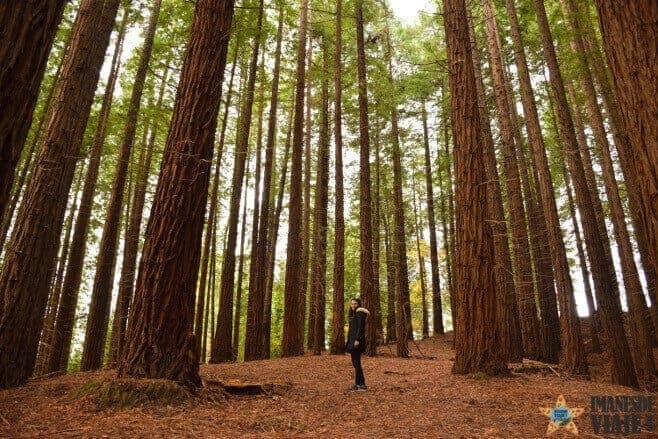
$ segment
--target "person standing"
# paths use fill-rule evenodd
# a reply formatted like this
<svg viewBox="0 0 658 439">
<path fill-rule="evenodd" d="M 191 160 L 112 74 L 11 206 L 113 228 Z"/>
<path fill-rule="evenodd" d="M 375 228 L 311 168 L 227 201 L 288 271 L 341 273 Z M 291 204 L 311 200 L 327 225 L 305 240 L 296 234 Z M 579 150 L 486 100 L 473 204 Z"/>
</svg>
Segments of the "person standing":
<svg viewBox="0 0 658 439">
<path fill-rule="evenodd" d="M 348 338 L 346 345 L 345 350 L 350 353 L 352 364 L 355 370 L 355 384 L 349 389 L 362 391 L 367 389 L 361 363 L 361 356 L 366 347 L 366 340 L 365 336 L 366 330 L 366 320 L 370 313 L 367 309 L 363 307 L 360 298 L 353 298 L 350 302 Z"/>
</svg>

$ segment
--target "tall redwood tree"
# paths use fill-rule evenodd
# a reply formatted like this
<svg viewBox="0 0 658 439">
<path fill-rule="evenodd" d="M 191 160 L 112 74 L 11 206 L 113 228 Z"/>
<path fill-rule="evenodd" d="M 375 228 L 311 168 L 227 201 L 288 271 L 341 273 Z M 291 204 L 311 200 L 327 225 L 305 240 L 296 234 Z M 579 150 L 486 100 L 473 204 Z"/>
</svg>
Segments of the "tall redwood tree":
<svg viewBox="0 0 658 439">
<path fill-rule="evenodd" d="M 190 38 L 182 69 L 160 175 L 148 224 L 134 299 L 127 330 L 125 355 L 118 374 L 138 377 L 171 379 L 190 387 L 200 386 L 198 356 L 195 350 L 193 328 L 195 291 L 200 255 L 200 249 L 216 123 L 219 108 L 234 6 L 233 0 L 220 1 L 197 0 Z"/>
</svg>

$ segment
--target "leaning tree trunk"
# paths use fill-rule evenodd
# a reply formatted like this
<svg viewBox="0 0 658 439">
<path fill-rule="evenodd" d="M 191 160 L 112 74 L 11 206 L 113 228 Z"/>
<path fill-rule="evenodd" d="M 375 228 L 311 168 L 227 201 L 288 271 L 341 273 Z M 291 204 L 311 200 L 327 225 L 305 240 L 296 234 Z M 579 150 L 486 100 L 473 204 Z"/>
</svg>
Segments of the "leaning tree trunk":
<svg viewBox="0 0 658 439">
<path fill-rule="evenodd" d="M 143 157 L 140 161 L 140 165 L 130 217 L 126 232 L 124 251 L 116 308 L 113 321 L 109 360 L 110 366 L 115 366 L 122 357 L 125 343 L 125 334 L 128 315 L 134 291 L 134 283 L 137 264 L 138 249 L 146 194 L 156 139 L 158 124 L 154 119 L 151 123 L 150 137 L 146 146 L 146 151 L 142 151 Z M 168 78 L 169 67 L 163 73 L 155 109 L 161 109 Z"/>
<path fill-rule="evenodd" d="M 334 131 L 335 153 L 335 198 L 334 245 L 333 278 L 332 332 L 331 354 L 344 354 L 345 342 L 344 326 L 345 298 L 345 232 L 344 209 L 343 165 L 342 116 L 342 0 L 336 0 L 336 34 L 334 58 Z"/>
<path fill-rule="evenodd" d="M 52 351 L 57 312 L 61 297 L 63 277 L 68 258 L 71 240 L 71 232 L 73 228 L 73 221 L 77 208 L 78 197 L 81 188 L 82 172 L 80 168 L 74 187 L 73 203 L 69 210 L 69 214 L 66 220 L 64 234 L 57 268 L 57 272 L 52 286 L 44 320 L 44 326 L 40 341 L 34 375 L 40 375 L 47 372 L 47 364 Z"/>
<path fill-rule="evenodd" d="M 618 107 L 622 124 L 629 139 L 629 155 L 635 158 L 633 162 L 640 193 L 639 215 L 646 226 L 646 237 L 653 261 L 654 266 L 658 271 L 658 116 L 658 102 L 655 97 L 658 93 L 658 68 L 656 44 L 658 37 L 658 6 L 654 0 L 639 0 L 631 2 L 617 2 L 596 0 L 605 51 L 612 75 L 618 101 Z"/>
<path fill-rule="evenodd" d="M 125 122 L 111 193 L 101 239 L 86 329 L 86 333 L 81 363 L 81 370 L 94 370 L 102 366 L 110 309 L 115 268 L 120 225 L 119 225 L 129 164 L 134 142 L 143 91 L 152 51 L 156 28 L 160 10 L 161 0 L 154 0 L 151 9 L 149 23 L 144 36 L 144 44 L 141 52 Z"/>
<path fill-rule="evenodd" d="M 212 244 L 212 240 L 216 235 L 215 225 L 218 200 L 219 181 L 221 165 L 225 143 L 226 133 L 228 122 L 230 106 L 233 95 L 233 86 L 240 48 L 240 41 L 235 42 L 235 51 L 233 58 L 226 100 L 224 108 L 224 113 L 218 146 L 217 160 L 215 165 L 213 181 L 212 185 L 210 206 L 201 262 L 201 268 L 197 298 L 197 302 L 195 322 L 195 330 L 197 346 L 197 352 L 204 352 L 202 356 L 202 362 L 205 358 L 205 344 L 202 344 L 207 332 L 203 329 L 207 324 L 208 317 L 204 318 L 204 314 L 208 315 L 209 304 L 205 304 L 204 298 L 206 293 L 209 265 L 209 256 Z"/>
<path fill-rule="evenodd" d="M 579 258 L 579 263 L 581 270 L 581 274 L 583 278 L 584 290 L 588 307 L 590 319 L 590 333 L 591 351 L 595 353 L 601 353 L 600 341 L 598 335 L 599 326 L 598 321 L 598 316 L 594 302 L 591 286 L 589 270 L 587 266 L 585 253 L 582 241 L 580 229 L 576 216 L 575 201 L 574 203 L 569 174 L 563 163 L 563 173 L 566 188 L 568 204 L 573 227 L 577 251 Z"/>
<path fill-rule="evenodd" d="M 591 80 L 585 79 L 583 85 L 587 92 L 593 94 L 589 96 L 588 109 L 590 118 L 593 122 L 595 137 L 599 147 L 605 185 L 622 272 L 631 320 L 631 326 L 633 334 L 632 340 L 635 348 L 633 357 L 637 365 L 637 371 L 643 382 L 656 382 L 656 370 L 652 351 L 653 339 L 653 329 L 643 292 L 642 286 L 634 257 L 634 253 L 626 225 L 625 215 L 615 177 L 607 139 L 604 129 L 602 117 L 599 109 Z M 582 150 L 588 151 L 582 157 L 585 169 L 593 174 L 593 166 L 586 139 L 582 117 L 577 108 L 574 108 L 574 118 L 577 128 L 577 136 Z M 568 88 L 573 102 L 575 99 L 575 92 L 571 83 Z"/>
<path fill-rule="evenodd" d="M 234 5 L 233 1 L 216 2 L 209 0 L 197 0 L 189 44 L 182 70 L 160 174 L 147 229 L 135 294 L 126 335 L 127 344 L 119 374 L 138 377 L 171 379 L 190 387 L 200 386 L 198 356 L 194 349 L 193 321 L 194 317 L 194 293 L 200 257 L 200 245 L 207 195 L 216 121 L 219 107 Z M 181 155 L 187 158 L 185 162 L 180 162 Z"/>
<path fill-rule="evenodd" d="M 52 349 L 48 361 L 48 372 L 66 370 L 69 357 L 79 290 L 81 282 L 87 235 L 93 204 L 93 198 L 98 178 L 101 159 L 112 102 L 120 65 L 120 61 L 126 28 L 128 11 L 126 9 L 120 28 L 112 63 L 112 68 L 107 83 L 91 148 L 80 205 L 75 224 L 63 286 L 60 306 L 58 311 Z"/>
<path fill-rule="evenodd" d="M 12 239 L 7 251 L 0 278 L 0 295 L 4 302 L 4 310 L 0 322 L 0 389 L 23 384 L 33 370 L 55 259 L 56 243 L 60 235 L 66 204 L 97 83 L 120 0 L 84 0 L 80 6 L 79 17 L 74 26 L 71 44 L 54 97 L 47 129 L 38 154 L 37 164 L 17 217 Z"/>
<path fill-rule="evenodd" d="M 421 107 L 422 113 L 425 154 L 425 167 L 426 181 L 428 220 L 430 240 L 430 253 L 432 288 L 433 329 L 433 335 L 445 333 L 443 325 L 439 269 L 436 227 L 436 219 L 434 205 L 433 179 L 432 174 L 430 150 L 426 106 L 424 100 Z"/>
<path fill-rule="evenodd" d="M 285 8 L 280 3 L 273 75 L 271 89 L 270 109 L 268 118 L 267 137 L 265 147 L 266 151 L 265 158 L 262 201 L 260 211 L 259 228 L 256 243 L 252 243 L 256 248 L 255 261 L 253 267 L 258 267 L 259 269 L 254 282 L 250 282 L 247 309 L 247 319 L 249 323 L 246 328 L 244 357 L 245 361 L 260 359 L 262 353 L 261 344 L 264 330 L 263 325 L 264 317 L 265 291 L 267 272 L 264 268 L 266 267 L 267 248 L 270 232 L 269 227 L 271 195 L 272 177 L 275 157 L 276 123 L 277 114 L 282 43 Z"/>
<path fill-rule="evenodd" d="M 582 213 L 583 229 L 602 321 L 608 340 L 608 345 L 612 359 L 612 379 L 613 383 L 637 387 L 638 383 L 627 339 L 624 331 L 615 273 L 611 271 L 611 261 L 608 260 L 609 250 L 606 252 L 601 234 L 595 223 L 596 217 L 593 203 L 601 201 L 594 200 L 587 186 L 583 165 L 580 156 L 573 121 L 570 113 L 563 82 L 556 55 L 544 5 L 541 0 L 534 0 L 535 10 L 537 15 L 543 51 L 550 74 L 550 81 L 556 106 L 559 131 L 566 154 L 566 160 L 572 176 L 577 203 Z"/>
<path fill-rule="evenodd" d="M 585 60 L 591 61 L 591 73 L 602 98 L 603 107 L 608 116 L 613 137 L 628 194 L 628 202 L 632 223 L 649 294 L 652 304 L 658 303 L 656 272 L 658 265 L 654 265 L 648 245 L 648 231 L 651 226 L 645 222 L 649 219 L 642 214 L 641 192 L 635 167 L 632 149 L 629 136 L 625 134 L 625 129 L 619 112 L 618 103 L 613 92 L 608 69 L 604 59 L 602 51 L 594 35 L 593 27 L 588 16 L 578 12 L 578 8 L 572 0 L 568 0 L 567 5 L 570 13 L 584 18 L 579 27 L 584 30 L 583 41 L 587 54 Z M 651 311 L 654 327 L 658 327 L 658 307 L 652 306 Z"/>
<path fill-rule="evenodd" d="M 404 204 L 402 188 L 403 175 L 397 107 L 394 102 L 391 108 L 391 150 L 393 165 L 393 178 L 394 228 L 392 249 L 394 254 L 395 272 L 396 276 L 395 285 L 396 310 L 395 312 L 397 349 L 397 357 L 409 357 L 408 340 L 413 337 L 411 322 L 411 313 L 405 225 Z M 395 86 L 393 77 L 390 32 L 386 33 L 386 58 L 388 66 L 388 81 L 391 88 Z"/>
<path fill-rule="evenodd" d="M 236 283 L 236 292 L 235 313 L 233 323 L 232 346 L 232 359 L 235 361 L 238 357 L 240 321 L 242 304 L 241 305 L 243 287 L 244 263 L 244 254 L 246 230 L 247 206 L 247 189 L 250 176 L 248 171 L 249 167 L 249 159 L 246 166 L 247 170 L 244 181 L 245 191 L 244 189 L 243 208 L 241 218 L 240 245 L 240 254 L 237 271 L 238 275 Z"/>
<path fill-rule="evenodd" d="M 515 126 L 512 117 L 512 112 L 509 105 L 511 99 L 508 95 L 498 32 L 495 21 L 491 0 L 485 0 L 483 6 L 485 18 L 488 48 L 492 67 L 496 105 L 498 110 L 498 119 L 500 127 L 504 160 L 505 178 L 508 208 L 510 216 L 514 266 L 514 273 L 523 343 L 523 350 L 526 357 L 537 360 L 541 358 L 541 344 L 535 299 L 535 295 L 526 220 L 526 213 L 521 191 L 521 185 L 517 159 L 517 147 L 514 137 Z"/>
<path fill-rule="evenodd" d="M 302 199 L 302 160 L 304 112 L 304 97 L 306 52 L 305 48 L 307 29 L 308 0 L 301 0 L 300 26 L 298 36 L 294 116 L 293 129 L 292 154 L 289 208 L 289 222 L 284 297 L 284 312 L 283 331 L 281 351 L 282 357 L 304 355 L 303 337 L 303 316 L 300 320 L 299 314 L 303 312 L 304 306 L 301 302 L 300 293 L 306 278 L 302 270 Z"/>
<path fill-rule="evenodd" d="M 565 370 L 574 375 L 588 375 L 588 369 L 576 312 L 570 273 L 564 245 L 546 150 L 541 130 L 522 39 L 515 7 L 514 0 L 506 0 L 506 7 L 510 21 L 510 26 L 519 78 L 526 125 L 539 187 L 542 210 L 545 216 L 550 253 L 560 309 L 560 320 L 562 353 L 560 361 Z M 549 297 L 540 290 L 540 302 L 542 302 L 542 322 L 552 323 L 551 328 L 558 325 L 553 311 L 552 300 L 554 296 Z M 544 327 L 544 357 L 548 360 L 557 357 L 557 341 L 549 336 L 550 327 Z"/>
<path fill-rule="evenodd" d="M 487 173 L 489 189 L 487 193 L 491 225 L 493 232 L 495 265 L 495 275 L 497 292 L 498 326 L 500 332 L 503 349 L 507 360 L 515 362 L 521 361 L 523 354 L 522 338 L 510 250 L 509 246 L 507 225 L 505 218 L 499 174 L 498 174 L 493 137 L 490 125 L 490 115 L 486 104 L 487 100 L 482 75 L 479 51 L 476 40 L 472 21 L 469 17 L 469 24 L 474 72 L 476 80 L 476 89 L 478 97 L 478 108 L 481 124 L 480 130 L 481 140 L 484 145 L 485 172 Z"/>
<path fill-rule="evenodd" d="M 9 199 L 15 172 L 32 120 L 38 96 L 38 91 L 41 84 L 52 45 L 66 4 L 66 0 L 49 0 L 38 2 L 27 1 L 17 2 L 3 2 L 0 6 L 0 29 L 4 29 L 0 35 L 0 108 L 5 109 L 0 114 L 0 218 L 4 217 L 5 208 Z"/>
<path fill-rule="evenodd" d="M 444 21 L 448 59 L 450 67 L 451 117 L 454 142 L 455 176 L 455 193 L 457 236 L 455 279 L 458 318 L 455 336 L 455 360 L 452 371 L 459 374 L 479 372 L 495 375 L 508 372 L 501 348 L 500 334 L 497 329 L 496 302 L 496 288 L 494 274 L 494 246 L 491 226 L 488 222 L 488 204 L 484 152 L 480 146 L 481 126 L 468 22 L 464 0 L 444 0 Z M 470 328 L 479 328 L 475 332 Z"/>
<path fill-rule="evenodd" d="M 259 50 L 261 43 L 261 38 L 263 15 L 263 0 L 259 4 L 257 23 L 257 31 L 254 37 L 254 47 L 249 67 L 246 93 L 240 115 L 240 119 L 237 136 L 228 222 L 227 242 L 222 267 L 222 272 L 220 288 L 220 306 L 217 317 L 217 325 L 215 329 L 215 338 L 212 348 L 210 362 L 215 363 L 233 360 L 232 338 L 231 334 L 232 328 L 233 297 L 235 274 L 235 250 L 237 242 L 237 223 L 239 212 L 242 184 L 245 172 L 245 164 L 248 147 L 252 116 Z"/>
<path fill-rule="evenodd" d="M 286 177 L 291 145 L 292 123 L 293 112 L 291 110 L 288 125 L 288 130 L 286 138 L 284 155 L 282 161 L 280 175 L 279 187 L 277 195 L 276 206 L 270 219 L 270 223 L 269 227 L 271 231 L 267 245 L 267 253 L 266 258 L 267 262 L 265 267 L 266 271 L 263 325 L 264 326 L 261 350 L 262 350 L 261 358 L 270 358 L 271 338 L 271 322 L 272 294 L 274 278 L 274 269 L 280 217 L 283 206 L 283 198 L 285 190 Z"/>
</svg>

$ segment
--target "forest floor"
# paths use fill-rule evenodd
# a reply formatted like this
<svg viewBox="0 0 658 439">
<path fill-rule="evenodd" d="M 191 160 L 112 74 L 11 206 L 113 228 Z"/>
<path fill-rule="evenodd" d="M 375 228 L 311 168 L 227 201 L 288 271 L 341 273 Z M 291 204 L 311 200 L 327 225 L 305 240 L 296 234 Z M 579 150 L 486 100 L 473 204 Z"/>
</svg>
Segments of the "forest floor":
<svg viewBox="0 0 658 439">
<path fill-rule="evenodd" d="M 585 407 L 585 413 L 575 420 L 581 437 L 606 437 L 594 434 L 590 412 L 590 395 L 656 395 L 606 383 L 606 362 L 604 356 L 590 356 L 593 379 L 589 381 L 572 379 L 557 375 L 561 372 L 554 368 L 527 366 L 504 378 L 480 376 L 457 376 L 451 374 L 453 352 L 448 335 L 427 339 L 410 345 L 414 358 L 402 359 L 393 357 L 395 345 L 380 347 L 381 356 L 374 358 L 364 357 L 363 364 L 369 390 L 362 392 L 349 391 L 353 374 L 349 356 L 322 355 L 227 364 L 201 366 L 201 375 L 206 382 L 234 380 L 276 384 L 267 394 L 238 396 L 206 391 L 199 397 L 178 400 L 176 395 L 130 407 L 100 407 L 98 394 L 91 391 L 102 384 L 113 382 L 116 371 L 109 370 L 32 380 L 26 386 L 0 392 L 0 437 L 334 437 L 535 438 L 544 437 L 549 419 L 539 412 L 539 407 L 553 407 L 559 394 L 563 394 L 569 407 Z M 551 437 L 573 437 L 564 429 L 559 429 Z M 657 437 L 655 433 L 646 432 L 631 437 Z"/>
</svg>

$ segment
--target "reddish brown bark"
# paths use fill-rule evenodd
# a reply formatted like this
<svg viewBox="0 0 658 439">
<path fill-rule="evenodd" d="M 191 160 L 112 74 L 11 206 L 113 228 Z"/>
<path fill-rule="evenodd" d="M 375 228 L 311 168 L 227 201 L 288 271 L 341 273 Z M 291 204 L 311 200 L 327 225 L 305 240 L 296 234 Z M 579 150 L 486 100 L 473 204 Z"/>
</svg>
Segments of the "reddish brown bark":
<svg viewBox="0 0 658 439">
<path fill-rule="evenodd" d="M 391 151 L 393 166 L 393 198 L 394 232 L 392 236 L 393 242 L 392 247 L 395 262 L 395 295 L 396 303 L 395 312 L 397 351 L 397 357 L 409 357 L 408 340 L 414 336 L 411 325 L 411 313 L 406 242 L 404 207 L 402 188 L 403 177 L 397 107 L 394 103 L 391 107 Z M 393 75 L 390 32 L 387 32 L 386 56 L 388 65 L 388 79 L 391 87 L 395 86 Z"/>
<path fill-rule="evenodd" d="M 135 274 L 137 266 L 137 257 L 148 179 L 151 174 L 151 166 L 158 128 L 158 124 L 152 120 L 148 142 L 140 153 L 139 169 L 131 211 L 126 229 L 123 259 L 116 308 L 113 321 L 109 358 L 109 365 L 114 366 L 122 358 L 125 342 L 125 333 L 128 314 L 134 291 Z M 167 67 L 163 74 L 155 108 L 161 109 L 166 84 L 168 79 L 169 70 Z"/>
<path fill-rule="evenodd" d="M 108 79 L 93 140 L 78 214 L 77 214 L 66 272 L 62 289 L 62 296 L 57 318 L 52 350 L 48 362 L 48 371 L 53 372 L 61 370 L 66 370 L 69 357 L 79 290 L 81 281 L 86 245 L 87 231 L 90 221 L 93 204 L 93 198 L 96 186 L 109 117 L 112 104 L 114 91 L 120 66 L 120 60 L 126 28 L 127 18 L 127 12 L 124 12 L 116 47 L 113 57 L 111 73 Z"/>
<path fill-rule="evenodd" d="M 0 35 L 0 108 L 6 109 L 0 115 L 0 219 L 4 216 L 6 205 L 9 199 L 17 163 L 19 159 L 31 124 L 41 82 L 43 78 L 48 58 L 63 12 L 66 0 L 49 0 L 47 1 L 24 1 L 15 3 L 3 2 L 0 6 L 0 29 L 4 29 Z"/>
<path fill-rule="evenodd" d="M 510 21 L 510 27 L 521 89 L 521 95 L 529 141 L 531 147 L 534 167 L 542 208 L 544 214 L 555 283 L 560 309 L 560 330 L 562 352 L 560 361 L 565 370 L 574 375 L 588 375 L 588 369 L 577 317 L 569 268 L 557 210 L 551 175 L 540 125 L 522 39 L 515 7 L 514 0 L 506 0 L 506 7 Z M 544 355 L 546 359 L 555 358 L 557 342 L 551 335 L 551 328 L 557 327 L 556 315 L 553 305 L 555 298 L 549 291 L 540 289 L 540 303 L 545 351 Z"/>
<path fill-rule="evenodd" d="M 194 295 L 200 256 L 200 245 L 208 188 L 210 166 L 234 5 L 232 0 L 221 2 L 199 0 L 196 4 L 190 39 L 182 70 L 158 183 L 147 229 L 135 294 L 128 325 L 126 351 L 118 374 L 125 376 L 172 379 L 191 388 L 201 385 L 198 362 L 193 335 Z"/>
<path fill-rule="evenodd" d="M 523 343 L 523 350 L 526 357 L 532 359 L 541 359 L 541 343 L 537 308 L 535 304 L 535 295 L 526 220 L 526 212 L 522 196 L 521 185 L 517 159 L 517 147 L 514 136 L 515 126 L 511 110 L 501 52 L 500 41 L 496 24 L 491 0 L 484 0 L 483 7 L 485 18 L 488 48 L 493 74 L 495 96 L 502 139 L 501 144 L 504 158 L 505 180 L 510 218 L 511 237 L 513 246 L 514 275 Z"/>
<path fill-rule="evenodd" d="M 283 357 L 301 355 L 304 353 L 303 339 L 303 314 L 304 307 L 300 297 L 300 292 L 306 279 L 302 269 L 302 170 L 303 127 L 304 119 L 304 97 L 306 52 L 305 48 L 307 28 L 308 0 L 301 0 L 300 26 L 298 36 L 294 116 L 293 129 L 292 154 L 289 208 L 289 220 L 284 299 L 284 313 L 283 334 L 281 352 Z"/>
<path fill-rule="evenodd" d="M 314 337 L 310 346 L 316 355 L 320 355 L 325 348 L 325 312 L 326 290 L 327 249 L 328 197 L 329 163 L 329 145 L 330 141 L 329 126 L 328 56 L 328 46 L 326 38 L 322 38 L 322 54 L 323 62 L 320 107 L 320 119 L 317 165 L 313 228 L 313 248 L 311 258 L 311 294 L 314 320 L 308 324 L 314 327 L 313 333 Z"/>
<path fill-rule="evenodd" d="M 79 169 L 76 179 L 72 206 L 69 208 L 69 212 L 65 224 L 65 230 L 62 242 L 62 246 L 57 266 L 57 273 L 54 279 L 52 286 L 44 320 L 44 326 L 42 331 L 34 374 L 38 376 L 47 372 L 47 363 L 50 357 L 52 351 L 56 319 L 58 307 L 60 302 L 64 272 L 67 263 L 71 239 L 71 232 L 73 228 L 73 221 L 77 208 L 78 198 L 81 187 L 82 175 L 82 169 Z"/>
<path fill-rule="evenodd" d="M 67 54 L 55 94 L 47 128 L 39 152 L 36 167 L 17 217 L 12 239 L 7 251 L 0 279 L 0 294 L 4 301 L 4 310 L 0 323 L 0 388 L 23 384 L 33 369 L 55 260 L 56 242 L 60 235 L 67 200 L 84 132 L 105 52 L 120 0 L 84 0 L 80 6 L 79 17 L 72 31 L 71 46 Z"/>
<path fill-rule="evenodd" d="M 359 208 L 360 266 L 360 295 L 366 308 L 374 309 L 376 305 L 375 288 L 375 274 L 373 264 L 372 206 L 371 192 L 370 155 L 370 143 L 367 86 L 365 48 L 363 30 L 363 0 L 356 0 L 357 65 L 359 120 L 359 149 L 360 153 L 359 168 L 359 198 L 360 204 Z M 372 346 L 376 342 L 376 325 L 372 318 L 366 321 L 366 336 Z M 376 350 L 372 349 L 367 352 L 371 356 L 376 356 Z"/>
<path fill-rule="evenodd" d="M 203 252 L 201 260 L 201 269 L 197 294 L 197 304 L 195 322 L 195 330 L 197 346 L 197 352 L 204 352 L 202 358 L 202 362 L 205 358 L 205 344 L 202 344 L 206 333 L 203 329 L 207 323 L 207 317 L 209 304 L 205 304 L 205 299 L 210 261 L 211 248 L 213 248 L 212 240 L 216 235 L 216 231 L 214 227 L 216 223 L 220 171 L 224 148 L 229 115 L 230 106 L 233 95 L 233 87 L 237 63 L 239 54 L 240 44 L 236 44 L 233 59 L 222 124 L 211 192 L 211 197 L 208 220 L 204 241 Z"/>
<path fill-rule="evenodd" d="M 335 21 L 336 33 L 334 60 L 334 131 L 335 153 L 335 195 L 334 248 L 333 273 L 332 336 L 330 350 L 332 354 L 340 354 L 344 353 L 345 337 L 344 330 L 345 294 L 344 279 L 345 271 L 344 267 L 345 255 L 344 189 L 343 182 L 342 99 L 342 0 L 336 0 L 336 17 Z"/>
<path fill-rule="evenodd" d="M 111 194 L 108 205 L 99 250 L 94 281 L 81 363 L 81 370 L 92 370 L 100 368 L 102 364 L 108 325 L 116 260 L 121 214 L 130 158 L 132 152 L 143 91 L 152 51 L 154 38 L 161 4 L 161 0 L 153 0 L 149 19 L 149 23 L 144 35 L 144 44 L 142 48 L 127 113 L 117 160 Z"/>
<path fill-rule="evenodd" d="M 276 205 L 270 218 L 270 227 L 269 241 L 267 247 L 267 257 L 265 291 L 263 324 L 264 328 L 263 332 L 262 351 L 261 358 L 270 358 L 271 339 L 271 322 L 272 294 L 274 278 L 275 251 L 277 243 L 280 217 L 283 205 L 283 198 L 285 190 L 286 177 L 291 145 L 292 123 L 293 112 L 291 110 L 288 125 L 288 130 L 286 138 L 284 155 L 282 160 L 279 185 L 277 196 Z"/>
<path fill-rule="evenodd" d="M 646 227 L 645 232 L 649 250 L 653 260 L 654 268 L 658 269 L 658 116 L 658 103 L 655 97 L 658 93 L 658 68 L 656 42 L 658 38 L 658 4 L 651 0 L 641 0 L 627 3 L 596 0 L 603 42 L 617 97 L 619 114 L 625 134 L 629 140 L 629 156 L 633 157 L 633 167 L 636 174 L 639 192 L 639 216 Z"/>
<path fill-rule="evenodd" d="M 250 271 L 254 273 L 253 281 L 250 281 L 247 311 L 247 322 L 245 338 L 245 361 L 260 359 L 263 352 L 262 347 L 265 298 L 265 289 L 267 273 L 265 269 L 270 230 L 269 231 L 271 210 L 272 179 L 275 155 L 276 126 L 282 45 L 284 18 L 284 7 L 279 4 L 279 12 L 275 56 L 271 90 L 270 106 L 268 119 L 267 136 L 265 148 L 266 152 L 265 159 L 262 200 L 256 240 L 252 243 L 256 248 Z"/>
<path fill-rule="evenodd" d="M 495 262 L 494 271 L 497 303 L 498 329 L 504 354 L 508 361 L 521 361 L 523 354 L 522 338 L 511 257 L 501 189 L 495 154 L 495 148 L 490 123 L 491 118 L 486 104 L 487 100 L 481 69 L 480 55 L 476 41 L 472 20 L 469 19 L 473 67 L 478 103 L 479 119 L 481 123 L 480 132 L 480 140 L 483 146 L 483 153 L 488 189 L 486 193 L 488 206 L 488 220 L 493 232 Z"/>
<path fill-rule="evenodd" d="M 494 246 L 491 226 L 488 222 L 487 177 L 485 170 L 484 150 L 481 146 L 481 123 L 478 106 L 478 97 L 469 34 L 469 27 L 464 0 L 444 0 L 444 22 L 448 60 L 450 68 L 451 116 L 454 144 L 456 221 L 457 229 L 457 243 L 455 267 L 455 281 L 457 304 L 457 316 L 455 336 L 455 360 L 452 371 L 458 374 L 481 372 L 493 375 L 504 373 L 508 370 L 500 347 L 501 343 L 496 314 L 496 287 L 494 273 L 491 269 L 494 265 Z"/>
<path fill-rule="evenodd" d="M 612 381 L 617 384 L 638 386 L 632 358 L 624 330 L 615 274 L 611 271 L 609 254 L 604 245 L 604 238 L 596 224 L 596 214 L 593 204 L 601 201 L 593 199 L 587 185 L 584 169 L 578 149 L 577 139 L 566 96 L 563 80 L 559 67 L 543 2 L 539 0 L 534 0 L 535 10 L 537 15 L 543 51 L 550 74 L 550 82 L 555 103 L 560 137 L 566 152 L 565 156 L 572 178 L 578 206 L 582 214 L 583 230 L 603 325 L 608 339 L 607 343 L 612 359 Z"/>
<path fill-rule="evenodd" d="M 217 318 L 217 326 L 215 330 L 215 338 L 212 349 L 210 362 L 215 363 L 225 361 L 232 361 L 233 357 L 232 337 L 231 333 L 232 329 L 233 297 L 235 274 L 235 250 L 237 242 L 237 225 L 242 187 L 245 171 L 245 164 L 248 147 L 254 98 L 254 93 L 261 41 L 263 14 L 263 1 L 260 0 L 257 16 L 257 30 L 254 40 L 252 56 L 250 61 L 246 92 L 240 115 L 240 119 L 236 141 L 236 147 L 228 222 L 227 239 L 222 267 L 222 272 L 220 288 L 220 306 Z"/>
</svg>

